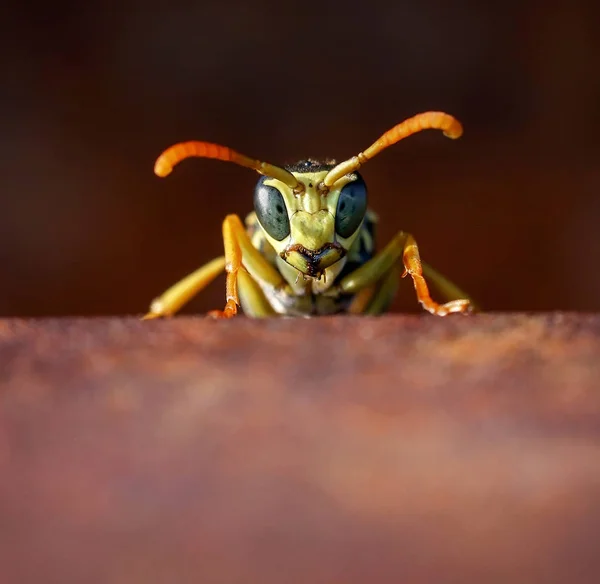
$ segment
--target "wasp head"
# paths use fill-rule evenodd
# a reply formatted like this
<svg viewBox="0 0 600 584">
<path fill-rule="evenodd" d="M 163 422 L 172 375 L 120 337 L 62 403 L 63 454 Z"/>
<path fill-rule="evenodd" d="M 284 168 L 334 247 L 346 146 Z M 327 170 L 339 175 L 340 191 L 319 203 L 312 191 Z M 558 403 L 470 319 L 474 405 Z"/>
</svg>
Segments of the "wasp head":
<svg viewBox="0 0 600 584">
<path fill-rule="evenodd" d="M 268 240 L 282 260 L 309 278 L 320 278 L 326 269 L 335 264 L 345 256 L 356 237 L 362 224 L 367 208 L 367 189 L 362 177 L 356 172 L 349 174 L 336 182 L 333 187 L 324 187 L 323 179 L 336 164 L 332 161 L 322 163 L 312 160 L 306 160 L 285 168 L 297 179 L 300 188 L 293 189 L 279 180 L 264 175 L 256 184 L 254 196 L 254 206 L 258 221 Z"/>
</svg>

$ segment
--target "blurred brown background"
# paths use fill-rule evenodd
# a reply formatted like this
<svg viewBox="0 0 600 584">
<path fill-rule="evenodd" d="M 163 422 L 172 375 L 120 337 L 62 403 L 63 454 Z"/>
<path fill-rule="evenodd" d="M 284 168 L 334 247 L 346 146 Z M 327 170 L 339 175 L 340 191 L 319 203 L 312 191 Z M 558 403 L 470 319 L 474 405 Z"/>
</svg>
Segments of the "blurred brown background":
<svg viewBox="0 0 600 584">
<path fill-rule="evenodd" d="M 187 138 L 215 141 L 278 164 L 310 156 L 344 158 L 353 155 L 394 124 L 419 111 L 439 108 L 457 116 L 465 125 L 465 136 L 454 143 L 433 132 L 418 135 L 385 152 L 364 168 L 372 207 L 381 214 L 380 244 L 400 228 L 414 232 L 425 258 L 473 293 L 486 308 L 499 310 L 600 309 L 600 95 L 598 18 L 595 0 L 498 2 L 424 0 L 353 3 L 304 1 L 296 4 L 265 0 L 242 3 L 216 1 L 167 3 L 150 0 L 59 2 L 3 6 L 0 27 L 3 40 L 1 89 L 0 310 L 0 316 L 141 313 L 157 293 L 222 250 L 221 219 L 230 211 L 245 215 L 252 207 L 253 172 L 213 161 L 188 161 L 163 181 L 152 174 L 154 159 L 168 145 Z M 187 309 L 202 312 L 223 303 L 223 287 L 216 283 Z M 417 310 L 410 283 L 406 281 L 396 309 Z"/>
</svg>

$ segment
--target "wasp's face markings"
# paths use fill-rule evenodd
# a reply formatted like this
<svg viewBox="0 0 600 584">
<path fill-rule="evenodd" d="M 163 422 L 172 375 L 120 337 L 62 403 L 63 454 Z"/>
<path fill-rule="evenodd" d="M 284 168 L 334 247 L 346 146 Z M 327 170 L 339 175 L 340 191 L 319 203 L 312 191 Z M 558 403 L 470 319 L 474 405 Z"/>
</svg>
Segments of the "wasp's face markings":
<svg viewBox="0 0 600 584">
<path fill-rule="evenodd" d="M 262 176 L 255 189 L 255 208 L 258 220 L 271 244 L 282 260 L 306 276 L 312 278 L 320 278 L 326 270 L 344 258 L 358 233 L 366 212 L 366 187 L 358 172 L 339 179 L 337 184 L 326 192 L 319 188 L 332 165 L 313 161 L 302 161 L 289 169 L 304 188 L 300 195 L 276 179 Z"/>
<path fill-rule="evenodd" d="M 346 254 L 346 250 L 338 243 L 328 243 L 316 251 L 306 248 L 299 244 L 295 244 L 285 249 L 279 256 L 306 276 L 318 279 L 324 274 L 325 270 L 340 260 Z"/>
</svg>

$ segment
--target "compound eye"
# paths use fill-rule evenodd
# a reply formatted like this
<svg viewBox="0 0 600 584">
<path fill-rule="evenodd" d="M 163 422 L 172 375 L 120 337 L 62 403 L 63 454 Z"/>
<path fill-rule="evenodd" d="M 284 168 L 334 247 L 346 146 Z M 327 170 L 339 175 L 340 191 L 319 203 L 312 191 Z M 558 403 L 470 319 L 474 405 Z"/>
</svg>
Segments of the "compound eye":
<svg viewBox="0 0 600 584">
<path fill-rule="evenodd" d="M 254 196 L 254 205 L 256 214 L 259 222 L 266 232 L 276 241 L 280 241 L 287 237 L 290 233 L 290 224 L 285 202 L 281 193 L 278 189 L 273 186 L 263 184 L 264 179 L 261 179 L 256 186 Z"/>
<path fill-rule="evenodd" d="M 365 215 L 367 208 L 367 192 L 366 185 L 363 179 L 356 172 L 357 176 L 355 181 L 349 183 L 342 188 L 337 204 L 335 220 L 335 230 L 338 235 L 343 238 L 348 238 L 353 235 L 360 225 Z"/>
</svg>

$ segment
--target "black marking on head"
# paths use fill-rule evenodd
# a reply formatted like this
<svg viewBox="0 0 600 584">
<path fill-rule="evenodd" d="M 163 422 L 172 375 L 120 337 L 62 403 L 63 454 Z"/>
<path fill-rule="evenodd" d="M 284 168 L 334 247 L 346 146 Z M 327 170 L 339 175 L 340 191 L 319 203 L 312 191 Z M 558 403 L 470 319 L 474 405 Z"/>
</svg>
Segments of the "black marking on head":
<svg viewBox="0 0 600 584">
<path fill-rule="evenodd" d="M 290 172 L 303 173 L 311 173 L 330 170 L 336 166 L 336 161 L 332 159 L 328 159 L 321 161 L 309 158 L 310 159 L 301 160 L 292 164 L 285 165 L 284 168 Z"/>
</svg>

